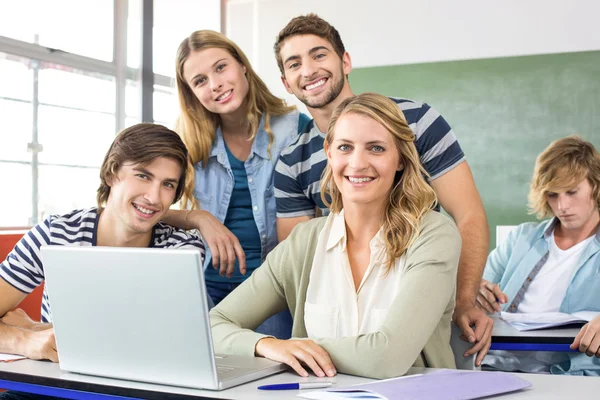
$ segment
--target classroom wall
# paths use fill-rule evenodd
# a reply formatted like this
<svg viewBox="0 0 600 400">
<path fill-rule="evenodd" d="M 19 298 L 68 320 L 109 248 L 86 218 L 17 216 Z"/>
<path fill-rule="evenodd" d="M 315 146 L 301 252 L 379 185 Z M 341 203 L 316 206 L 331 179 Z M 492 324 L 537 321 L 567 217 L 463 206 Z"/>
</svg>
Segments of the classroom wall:
<svg viewBox="0 0 600 400">
<path fill-rule="evenodd" d="M 395 0 L 375 0 L 355 2 L 344 0 L 228 0 L 226 33 L 243 48 L 249 57 L 254 67 L 273 92 L 294 104 L 298 104 L 294 97 L 286 93 L 279 79 L 280 74 L 273 55 L 272 48 L 276 35 L 290 19 L 298 15 L 314 11 L 338 28 L 355 68 L 403 64 L 527 55 L 600 50 L 600 24 L 596 21 L 600 11 L 600 2 L 596 0 L 551 1 L 543 0 L 505 0 L 501 2 L 474 0 L 429 0 L 417 1 Z"/>
<path fill-rule="evenodd" d="M 600 51 L 527 56 L 362 68 L 353 71 L 350 80 L 355 93 L 370 91 L 387 95 L 425 100 L 442 114 L 453 128 L 470 165 L 479 191 L 482 197 L 492 232 L 491 248 L 495 248 L 495 225 L 513 225 L 537 219 L 527 211 L 527 196 L 536 157 L 552 141 L 571 134 L 578 134 L 600 149 L 600 57 Z"/>
</svg>

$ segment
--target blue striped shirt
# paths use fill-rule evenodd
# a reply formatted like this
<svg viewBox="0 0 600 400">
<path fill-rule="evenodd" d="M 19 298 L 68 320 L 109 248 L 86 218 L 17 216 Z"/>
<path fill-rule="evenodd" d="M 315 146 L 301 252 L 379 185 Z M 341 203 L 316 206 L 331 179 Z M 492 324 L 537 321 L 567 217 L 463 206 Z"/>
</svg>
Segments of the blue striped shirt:
<svg viewBox="0 0 600 400">
<path fill-rule="evenodd" d="M 277 217 L 315 216 L 315 206 L 319 207 L 324 215 L 328 215 L 328 210 L 320 196 L 320 184 L 322 174 L 327 162 L 323 146 L 325 134 L 320 131 L 313 120 L 305 126 L 304 130 L 292 144 L 282 151 L 276 167 L 274 180 L 277 212 Z M 406 99 L 392 98 L 403 112 L 409 126 L 415 135 L 415 144 L 422 163 L 432 181 L 454 168 L 466 159 L 464 154 L 451 127 L 438 112 L 426 104 Z"/>
<path fill-rule="evenodd" d="M 44 281 L 44 271 L 39 249 L 44 245 L 89 246 L 96 246 L 96 240 L 99 215 L 96 208 L 77 210 L 65 215 L 53 215 L 37 225 L 24 235 L 0 266 L 0 277 L 20 291 L 28 294 Z M 154 225 L 150 247 L 157 248 L 195 248 L 199 250 L 203 260 L 205 252 L 203 243 L 198 235 L 161 223 Z M 52 320 L 46 288 L 44 288 L 41 313 L 43 322 L 51 322 Z"/>
</svg>

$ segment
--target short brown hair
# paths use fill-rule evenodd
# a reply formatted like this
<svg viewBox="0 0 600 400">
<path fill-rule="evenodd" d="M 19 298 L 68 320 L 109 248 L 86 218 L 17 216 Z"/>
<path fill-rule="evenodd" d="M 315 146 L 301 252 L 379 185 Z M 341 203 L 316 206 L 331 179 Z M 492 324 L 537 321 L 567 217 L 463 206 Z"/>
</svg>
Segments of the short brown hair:
<svg viewBox="0 0 600 400">
<path fill-rule="evenodd" d="M 566 191 L 573 188 L 586 178 L 592 187 L 592 197 L 596 202 L 598 208 L 600 209 L 600 154 L 591 143 L 576 135 L 572 135 L 553 142 L 537 157 L 529 195 L 529 205 L 530 213 L 535 214 L 540 219 L 554 215 L 547 201 L 548 192 L 557 192 Z"/>
<path fill-rule="evenodd" d="M 342 58 L 345 52 L 345 48 L 339 33 L 334 27 L 314 13 L 307 14 L 309 15 L 295 17 L 279 32 L 274 45 L 274 50 L 277 63 L 282 74 L 284 73 L 283 61 L 280 54 L 281 47 L 287 38 L 298 35 L 314 35 L 322 38 L 330 42 L 337 55 Z"/>
<path fill-rule="evenodd" d="M 140 123 L 125 129 L 119 133 L 106 154 L 100 170 L 100 185 L 97 191 L 97 203 L 99 208 L 103 206 L 108 199 L 111 189 L 108 183 L 117 175 L 120 168 L 128 162 L 144 166 L 149 164 L 159 157 L 169 158 L 179 163 L 182 171 L 177 186 L 174 203 L 180 199 L 183 193 L 189 160 L 186 147 L 178 134 L 162 125 L 150 123 Z"/>
</svg>

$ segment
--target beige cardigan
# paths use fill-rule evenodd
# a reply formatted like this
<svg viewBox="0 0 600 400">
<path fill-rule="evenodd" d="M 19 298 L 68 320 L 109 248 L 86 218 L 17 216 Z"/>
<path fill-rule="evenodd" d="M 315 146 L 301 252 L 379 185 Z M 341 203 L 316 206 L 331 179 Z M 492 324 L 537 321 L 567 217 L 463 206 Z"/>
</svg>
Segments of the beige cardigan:
<svg viewBox="0 0 600 400">
<path fill-rule="evenodd" d="M 461 248 L 461 236 L 452 220 L 437 212 L 431 211 L 422 219 L 420 235 L 406 252 L 405 273 L 401 279 L 399 293 L 394 300 L 378 332 L 335 339 L 315 339 L 314 341 L 328 352 L 338 372 L 379 379 L 401 376 L 412 366 L 422 366 L 442 368 L 456 368 L 450 344 L 450 326 L 454 305 L 457 267 Z M 267 257 L 264 263 L 243 283 L 210 312 L 210 316 L 215 352 L 220 353 L 253 356 L 256 343 L 266 336 L 252 331 L 270 316 L 287 308 L 291 311 L 293 318 L 292 336 L 299 339 L 308 337 L 304 322 L 304 305 L 314 255 L 318 237 L 326 221 L 324 217 L 299 224 L 287 239 L 278 245 Z"/>
</svg>

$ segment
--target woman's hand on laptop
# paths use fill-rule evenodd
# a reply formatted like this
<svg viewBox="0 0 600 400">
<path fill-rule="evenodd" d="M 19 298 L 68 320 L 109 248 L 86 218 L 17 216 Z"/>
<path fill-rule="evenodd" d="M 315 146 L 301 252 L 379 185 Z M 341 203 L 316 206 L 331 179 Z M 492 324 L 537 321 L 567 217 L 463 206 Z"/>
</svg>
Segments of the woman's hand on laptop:
<svg viewBox="0 0 600 400">
<path fill-rule="evenodd" d="M 305 340 L 281 340 L 270 337 L 266 337 L 258 341 L 255 348 L 256 355 L 287 364 L 291 367 L 301 376 L 306 377 L 309 375 L 303 365 L 309 367 L 317 377 L 332 377 L 337 373 L 328 353 L 321 347 L 309 339 Z"/>
<path fill-rule="evenodd" d="M 28 358 L 36 360 L 42 360 L 47 359 L 53 362 L 58 362 L 58 354 L 57 354 L 55 337 L 53 328 L 37 331 L 24 331 L 25 335 L 23 342 L 22 349 L 19 353 Z"/>
</svg>

